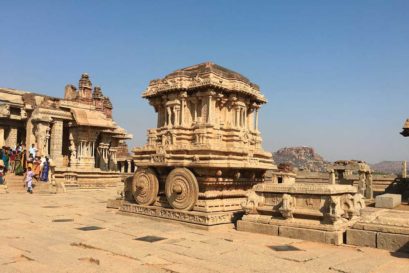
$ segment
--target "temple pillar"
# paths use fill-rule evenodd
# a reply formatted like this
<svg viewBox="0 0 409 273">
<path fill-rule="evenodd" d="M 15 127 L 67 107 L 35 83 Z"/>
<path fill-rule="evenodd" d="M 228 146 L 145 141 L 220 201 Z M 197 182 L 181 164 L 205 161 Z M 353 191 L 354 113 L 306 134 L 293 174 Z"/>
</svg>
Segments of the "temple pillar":
<svg viewBox="0 0 409 273">
<path fill-rule="evenodd" d="M 63 162 L 62 148 L 63 128 L 63 121 L 61 120 L 56 120 L 53 125 L 52 128 L 51 132 L 50 151 L 50 156 L 56 166 L 62 166 Z"/>
<path fill-rule="evenodd" d="M 167 119 L 166 117 L 167 122 L 166 125 L 171 127 L 171 118 L 172 114 L 171 107 L 167 106 L 166 109 Z"/>
<path fill-rule="evenodd" d="M 121 161 L 120 164 L 120 172 L 123 173 L 125 172 L 125 161 Z"/>
<path fill-rule="evenodd" d="M 50 126 L 48 122 L 43 121 L 40 121 L 36 122 L 34 127 L 35 129 L 34 134 L 35 136 L 37 152 L 36 155 L 48 155 L 48 140 L 50 137 Z M 31 144 L 30 142 L 27 147 L 27 148 L 31 147 L 32 142 Z"/>
<path fill-rule="evenodd" d="M 254 110 L 251 109 L 250 108 L 248 117 L 247 122 L 247 128 L 252 131 L 254 130 Z"/>
<path fill-rule="evenodd" d="M 0 147 L 3 147 L 5 145 L 5 141 L 4 136 L 5 136 L 4 131 L 4 127 L 0 127 Z"/>
<path fill-rule="evenodd" d="M 258 109 L 256 109 L 255 112 L 255 128 L 254 128 L 257 132 L 258 130 Z"/>
<path fill-rule="evenodd" d="M 131 173 L 131 160 L 127 160 L 128 165 L 127 172 L 127 173 Z"/>
<path fill-rule="evenodd" d="M 240 125 L 240 108 L 236 107 L 238 108 L 235 108 L 234 115 L 235 113 L 235 127 L 239 127 Z"/>
<path fill-rule="evenodd" d="M 75 139 L 76 145 L 76 159 L 71 166 L 72 167 L 82 168 L 89 169 L 93 169 L 95 166 L 95 144 L 97 133 L 98 132 L 91 128 L 85 128 L 81 127 L 81 128 L 76 127 L 74 130 L 74 134 L 73 139 Z"/>
<path fill-rule="evenodd" d="M 406 178 L 407 176 L 407 163 L 408 162 L 404 161 L 402 163 L 402 178 Z"/>
<path fill-rule="evenodd" d="M 7 137 L 5 141 L 5 146 L 11 147 L 12 148 L 16 147 L 17 143 L 17 128 L 13 127 L 10 127 Z"/>
<path fill-rule="evenodd" d="M 179 105 L 175 105 L 173 108 L 175 120 L 174 119 L 174 124 L 172 125 L 180 125 L 181 120 L 180 117 L 180 107 Z"/>
</svg>

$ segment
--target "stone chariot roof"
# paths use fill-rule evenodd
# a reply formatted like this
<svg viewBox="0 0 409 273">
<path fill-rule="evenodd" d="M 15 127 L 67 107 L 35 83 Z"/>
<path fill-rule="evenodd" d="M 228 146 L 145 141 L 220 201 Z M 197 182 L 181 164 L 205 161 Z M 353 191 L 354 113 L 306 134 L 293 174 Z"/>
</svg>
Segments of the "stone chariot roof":
<svg viewBox="0 0 409 273">
<path fill-rule="evenodd" d="M 172 91 L 194 89 L 208 87 L 218 89 L 227 92 L 233 92 L 244 93 L 263 103 L 268 102 L 260 91 L 259 86 L 249 81 L 249 79 L 238 73 L 211 62 L 206 62 L 177 70 L 169 74 L 162 79 L 152 80 L 141 97 L 148 98 L 164 94 Z"/>
</svg>

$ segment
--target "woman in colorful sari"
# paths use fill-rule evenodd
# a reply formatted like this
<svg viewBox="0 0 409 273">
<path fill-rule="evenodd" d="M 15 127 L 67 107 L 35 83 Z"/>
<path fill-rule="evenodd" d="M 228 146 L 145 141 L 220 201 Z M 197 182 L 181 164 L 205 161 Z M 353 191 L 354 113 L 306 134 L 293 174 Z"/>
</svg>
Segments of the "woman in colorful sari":
<svg viewBox="0 0 409 273">
<path fill-rule="evenodd" d="M 41 164 L 40 157 L 38 156 L 34 159 L 33 163 L 33 167 L 32 171 L 34 172 L 35 177 L 39 178 L 40 176 L 41 171 L 40 162 Z"/>
<path fill-rule="evenodd" d="M 24 169 L 23 162 L 24 152 L 21 152 L 17 154 L 15 161 L 15 172 L 14 170 L 15 175 L 23 175 L 24 173 Z"/>
<path fill-rule="evenodd" d="M 6 148 L 3 152 L 2 159 L 4 163 L 4 168 L 5 174 L 9 168 L 9 158 L 8 149 Z"/>
<path fill-rule="evenodd" d="M 47 182 L 48 182 L 49 170 L 49 161 L 48 157 L 45 157 L 46 161 L 44 163 L 41 174 L 40 179 L 40 181 Z"/>
</svg>

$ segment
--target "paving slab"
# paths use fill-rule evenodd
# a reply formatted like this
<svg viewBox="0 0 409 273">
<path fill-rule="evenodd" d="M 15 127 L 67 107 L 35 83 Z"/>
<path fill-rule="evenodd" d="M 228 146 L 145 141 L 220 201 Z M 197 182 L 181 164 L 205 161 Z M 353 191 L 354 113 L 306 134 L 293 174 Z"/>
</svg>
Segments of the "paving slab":
<svg viewBox="0 0 409 273">
<path fill-rule="evenodd" d="M 112 198 L 116 193 L 115 188 L 105 190 L 75 190 L 59 195 L 20 194 L 12 193 L 1 196 L 0 205 L 2 209 L 0 219 L 0 272 L 201 272 L 329 272 L 408 272 L 409 264 L 409 256 L 391 253 L 385 250 L 344 246 L 336 246 L 276 236 L 235 231 L 234 229 L 209 231 L 199 230 L 175 223 L 165 223 L 141 217 L 119 215 L 115 209 L 108 209 L 103 201 Z M 166 238 L 158 241 L 153 240 L 139 241 L 134 239 L 149 236 Z M 85 226 L 96 226 L 102 229 L 83 231 L 78 229 Z M 57 219 L 73 219 L 71 221 L 52 221 Z"/>
</svg>

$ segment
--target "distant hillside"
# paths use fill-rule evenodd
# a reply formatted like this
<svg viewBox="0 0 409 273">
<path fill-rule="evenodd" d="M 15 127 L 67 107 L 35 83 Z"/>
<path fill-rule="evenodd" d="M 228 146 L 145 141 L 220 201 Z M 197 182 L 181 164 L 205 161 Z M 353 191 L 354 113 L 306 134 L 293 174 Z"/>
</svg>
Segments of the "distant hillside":
<svg viewBox="0 0 409 273">
<path fill-rule="evenodd" d="M 284 163 L 291 164 L 295 168 L 299 170 L 303 170 L 317 172 L 326 172 L 328 166 L 332 163 L 327 161 L 321 156 L 315 152 L 314 148 L 310 147 L 285 147 L 273 153 L 273 159 L 277 165 Z M 384 161 L 374 164 L 369 164 L 371 168 L 375 173 L 386 174 L 391 174 L 400 175 L 402 171 L 402 161 Z M 408 166 L 409 168 L 409 161 Z M 408 173 L 409 176 L 409 170 Z"/>
<path fill-rule="evenodd" d="M 384 161 L 374 164 L 370 164 L 372 170 L 376 172 L 387 174 L 395 174 L 397 175 L 401 174 L 402 170 L 402 161 Z"/>
<path fill-rule="evenodd" d="M 278 165 L 282 163 L 290 163 L 291 165 L 299 170 L 306 170 L 320 172 L 327 172 L 327 167 L 330 163 L 324 160 L 323 157 L 316 153 L 312 147 L 286 147 L 279 150 L 273 153 L 273 158 L 276 164 Z"/>
</svg>

